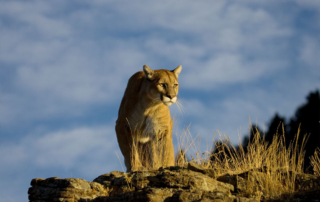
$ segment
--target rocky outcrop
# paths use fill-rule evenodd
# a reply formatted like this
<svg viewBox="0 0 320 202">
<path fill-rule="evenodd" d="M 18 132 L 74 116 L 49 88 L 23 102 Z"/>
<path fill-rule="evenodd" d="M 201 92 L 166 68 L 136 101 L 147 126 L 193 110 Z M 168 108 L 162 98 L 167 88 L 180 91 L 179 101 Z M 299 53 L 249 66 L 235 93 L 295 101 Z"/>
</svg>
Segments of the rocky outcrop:
<svg viewBox="0 0 320 202">
<path fill-rule="evenodd" d="M 30 202 L 64 201 L 65 202 L 111 202 L 150 201 L 155 202 L 186 201 L 207 201 L 220 202 L 224 201 L 229 202 L 253 202 L 260 201 L 265 191 L 262 186 L 256 186 L 255 191 L 261 195 L 243 195 L 247 188 L 247 184 L 250 180 L 259 181 L 264 179 L 264 173 L 260 172 L 251 171 L 238 175 L 227 175 L 216 177 L 213 169 L 204 169 L 190 162 L 187 168 L 177 167 L 172 167 L 150 171 L 141 171 L 126 173 L 115 171 L 99 176 L 92 182 L 88 182 L 82 179 L 69 178 L 65 179 L 56 178 L 40 179 L 38 178 L 31 181 L 31 187 L 28 192 Z M 310 175 L 306 177 L 302 175 L 296 179 L 300 180 L 298 189 L 303 190 L 304 194 L 298 196 L 303 200 L 308 192 L 310 196 L 307 201 L 312 201 L 312 198 L 320 198 L 320 179 Z"/>
<path fill-rule="evenodd" d="M 85 201 L 90 201 L 98 197 L 103 196 L 109 196 L 109 188 L 102 185 L 96 182 L 88 182 L 82 179 L 70 178 L 62 179 L 55 177 L 53 178 L 44 179 L 38 178 L 31 180 L 31 187 L 28 192 L 30 201 L 40 202 L 49 201 L 62 201 L 66 202 Z"/>
</svg>

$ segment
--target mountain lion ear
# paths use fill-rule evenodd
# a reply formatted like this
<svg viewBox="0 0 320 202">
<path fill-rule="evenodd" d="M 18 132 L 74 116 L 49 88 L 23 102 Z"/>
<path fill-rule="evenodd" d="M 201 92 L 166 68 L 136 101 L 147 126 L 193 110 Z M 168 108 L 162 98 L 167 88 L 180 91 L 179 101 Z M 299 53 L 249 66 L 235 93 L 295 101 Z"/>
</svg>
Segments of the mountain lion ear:
<svg viewBox="0 0 320 202">
<path fill-rule="evenodd" d="M 180 73 L 182 69 L 182 67 L 180 64 L 178 67 L 171 71 L 176 75 L 177 79 L 178 77 L 178 76 Z"/>
<path fill-rule="evenodd" d="M 154 71 L 150 69 L 147 65 L 144 65 L 143 68 L 143 70 L 145 74 L 146 78 L 151 80 L 153 78 L 154 72 Z"/>
</svg>

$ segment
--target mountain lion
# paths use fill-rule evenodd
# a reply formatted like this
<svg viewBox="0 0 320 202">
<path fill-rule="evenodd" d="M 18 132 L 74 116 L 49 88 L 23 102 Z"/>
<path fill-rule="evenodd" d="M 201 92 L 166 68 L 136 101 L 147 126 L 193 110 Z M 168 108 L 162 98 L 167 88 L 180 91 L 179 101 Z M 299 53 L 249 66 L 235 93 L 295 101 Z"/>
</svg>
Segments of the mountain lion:
<svg viewBox="0 0 320 202">
<path fill-rule="evenodd" d="M 132 171 L 145 169 L 146 167 L 153 168 L 175 166 L 174 151 L 172 140 L 172 129 L 173 123 L 170 115 L 169 106 L 177 101 L 177 96 L 179 87 L 178 76 L 182 69 L 181 65 L 171 71 L 162 69 L 156 70 L 151 70 L 147 65 L 143 65 L 143 71 L 136 72 L 129 80 L 120 107 L 115 128 L 119 145 L 125 161 L 127 172 Z"/>
</svg>

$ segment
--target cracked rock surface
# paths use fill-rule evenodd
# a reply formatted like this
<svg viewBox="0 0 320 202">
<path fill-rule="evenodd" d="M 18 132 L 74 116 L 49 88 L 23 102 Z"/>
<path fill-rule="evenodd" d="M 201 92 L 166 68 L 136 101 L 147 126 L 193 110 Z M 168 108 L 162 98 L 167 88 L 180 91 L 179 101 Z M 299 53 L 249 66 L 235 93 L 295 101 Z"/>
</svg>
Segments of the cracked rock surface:
<svg viewBox="0 0 320 202">
<path fill-rule="evenodd" d="M 57 178 L 49 178 L 45 179 L 37 178 L 32 180 L 28 193 L 30 202 L 45 202 L 49 201 L 78 202 L 131 202 L 136 201 L 165 202 L 178 201 L 183 202 L 190 201 L 205 202 L 203 201 L 224 202 L 255 202 L 260 201 L 255 197 L 243 197 L 240 193 L 245 191 L 247 181 L 257 177 L 256 181 L 263 177 L 264 173 L 248 172 L 238 175 L 225 175 L 216 178 L 213 169 L 204 169 L 193 163 L 189 163 L 188 168 L 176 167 L 172 167 L 156 170 L 125 173 L 117 171 L 102 175 L 93 180 L 93 182 L 88 182 L 82 179 L 70 178 L 63 179 Z M 320 179 L 313 176 L 301 176 L 297 178 L 299 185 L 299 189 L 304 190 L 296 196 L 301 201 L 315 201 L 320 198 Z M 265 201 L 282 201 L 280 200 L 262 200 Z M 261 194 L 263 192 L 261 187 Z"/>
</svg>

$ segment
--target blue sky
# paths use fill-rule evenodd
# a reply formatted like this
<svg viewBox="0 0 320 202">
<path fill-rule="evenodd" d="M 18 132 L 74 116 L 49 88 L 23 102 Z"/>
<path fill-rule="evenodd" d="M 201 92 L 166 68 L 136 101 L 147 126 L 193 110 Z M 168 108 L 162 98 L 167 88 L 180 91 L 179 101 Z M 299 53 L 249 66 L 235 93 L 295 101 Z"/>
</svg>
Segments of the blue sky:
<svg viewBox="0 0 320 202">
<path fill-rule="evenodd" d="M 292 116 L 296 107 L 305 102 L 305 97 L 309 92 L 319 88 L 320 78 L 320 11 L 320 1 L 311 0 L 291 1 L 266 0 L 220 1 L 113 1 L 92 0 L 68 1 L 9 1 L 1 0 L 0 5 L 0 178 L 0 190 L 1 200 L 9 202 L 26 200 L 29 184 L 32 178 L 45 178 L 55 176 L 63 178 L 70 177 L 82 178 L 90 181 L 101 174 L 122 169 L 123 159 L 117 143 L 114 128 L 118 110 L 129 76 L 140 70 L 145 63 L 152 69 L 173 69 L 179 65 L 183 67 L 179 80 L 180 86 L 179 99 L 183 107 L 181 112 L 177 106 L 170 107 L 175 120 L 174 133 L 180 135 L 188 125 L 193 138 L 198 135 L 201 142 L 200 148 L 204 150 L 206 141 L 211 142 L 215 130 L 230 137 L 233 143 L 238 143 L 239 134 L 243 136 L 248 131 L 249 119 L 260 126 L 267 125 L 271 117 L 277 112 L 286 117 Z M 119 162 L 115 152 L 121 157 Z M 177 146 L 176 137 L 173 142 Z"/>
</svg>

